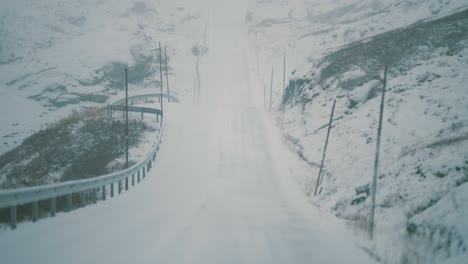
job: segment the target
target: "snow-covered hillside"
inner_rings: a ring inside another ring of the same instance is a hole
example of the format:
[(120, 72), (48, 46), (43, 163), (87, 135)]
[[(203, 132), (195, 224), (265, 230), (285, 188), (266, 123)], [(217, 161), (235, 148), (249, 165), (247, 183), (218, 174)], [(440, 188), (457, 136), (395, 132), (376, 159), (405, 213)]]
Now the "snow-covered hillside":
[[(353, 236), (342, 222), (313, 208), (301, 194), (292, 176), (302, 168), (294, 153), (287, 149), (270, 113), (261, 107), (263, 88), (258, 84), (257, 71), (251, 64), (253, 51), (249, 50), (245, 19), (246, 11), (254, 1), (248, 0), (201, 0), (193, 2), (203, 8), (209, 7), (207, 18), (207, 45), (209, 50), (199, 62), (201, 82), (198, 104), (186, 103), (165, 105), (164, 134), (153, 169), (148, 172), (143, 182), (129, 190), (97, 204), (32, 224), (21, 223), (16, 230), (9, 230), (0, 233), (0, 260), (6, 263), (132, 263), (242, 263), (246, 264), (271, 263), (376, 263), (373, 259), (357, 245)], [(330, 248), (340, 253), (330, 255)]]
[(389, 65), (388, 89), (384, 115), (382, 148), (378, 183), (376, 216), (377, 242), (375, 250), (380, 257), (391, 263), (439, 263), (452, 257), (457, 264), (467, 253), (468, 230), (462, 224), (468, 222), (466, 205), (459, 206), (467, 197), (462, 190), (468, 182), (468, 88), (468, 17), (466, 1), (262, 1), (249, 15), (252, 47), (257, 45), (264, 83), (269, 86), (271, 66), (279, 73), (274, 79), (274, 102), (278, 108), (282, 100), (282, 52), (287, 55), (287, 88), (285, 92), (285, 114), (279, 113), (279, 121), (293, 149), (311, 166), (310, 173), (299, 177), (306, 191), (314, 187), (326, 134), (326, 128), (334, 98), (337, 105), (325, 167), (325, 176), (318, 196), (310, 199), (314, 204), (347, 220), (364, 235), (367, 227), (370, 204), (366, 190), (371, 181), (384, 65)]
[(182, 98), (192, 90), (194, 75), (195, 58), (190, 49), (198, 43), (203, 43), (205, 22), (201, 15), (200, 7), (187, 5), (186, 1), (114, 0), (45, 0), (41, 1), (19, 0), (17, 1), (2, 1), (0, 12), (0, 101), (1, 108), (0, 155), (20, 144), (23, 139), (47, 124), (67, 115), (74, 109), (106, 104), (122, 96), (125, 67), (129, 67), (130, 94), (159, 91), (159, 73), (159, 63), (158, 42), (167, 47), (169, 62), (171, 92), (176, 93)]
[[(96, 223), (89, 215), (96, 216), (101, 237), (86, 247), (91, 249), (103, 243), (107, 233), (118, 234), (115, 229), (126, 230), (132, 240), (104, 248), (109, 252), (125, 249), (136, 240), (145, 245), (126, 257), (143, 257), (142, 262), (177, 260), (181, 263), (206, 263), (210, 261), (306, 263), (315, 257), (344, 261), (348, 254), (315, 254), (312, 247), (325, 251), (340, 241), (340, 248), (355, 248), (334, 232), (335, 221), (314, 221), (302, 199), (315, 184), (333, 99), (338, 101), (325, 166), (324, 178), (318, 195), (308, 200), (318, 208), (312, 214), (331, 213), (348, 222), (358, 235), (365, 237), (370, 208), (369, 185), (371, 181), (384, 65), (389, 66), (377, 195), (375, 240), (366, 248), (369, 254), (385, 263), (465, 263), (468, 258), (468, 194), (468, 4), (466, 0), (228, 0), (17, 0), (3, 1), (0, 10), (0, 155), (18, 145), (26, 137), (74, 109), (106, 104), (123, 96), (123, 68), (129, 67), (130, 95), (157, 91), (160, 87), (158, 41), (167, 46), (170, 69), (170, 89), (183, 101), (192, 103), (194, 86), (202, 89), (197, 100), (201, 105), (175, 107), (168, 119), (169, 141), (162, 148), (160, 164), (155, 173), (159, 178), (125, 203), (114, 202), (109, 214), (94, 213), (107, 205), (90, 210), (84, 215), (89, 226)], [(49, 251), (65, 240), (89, 239), (89, 233), (70, 233), (64, 229), (55, 229), (54, 223), (65, 226), (66, 219), (47, 223), (44, 230), (32, 226), (22, 233), (9, 233), (3, 241), (4, 248), (23, 245), (50, 261)], [(263, 90), (268, 98), (272, 67), (274, 71), (272, 103), (286, 142), (302, 162), (291, 161), (267, 116), (260, 108)], [(154, 201), (147, 216), (147, 207), (132, 207), (138, 226), (128, 218), (119, 218), (122, 204), (147, 206), (148, 196)], [(39, 237), (48, 236), (54, 230), (52, 242), (37, 252), (37, 243), (29, 237), (32, 233)], [(287, 180), (296, 177), (304, 194), (300, 198)], [(286, 90), (283, 86), (283, 56), (286, 56)], [(62, 255), (53, 255), (51, 263), (63, 263)], [(82, 224), (83, 219), (72, 214), (68, 219)], [(155, 225), (159, 237), (148, 231), (148, 225)], [(115, 261), (128, 262), (133, 260), (111, 255)], [(17, 251), (10, 250), (7, 256), (15, 260)], [(109, 226), (108, 216), (120, 220)], [(67, 248), (61, 254), (75, 252), (75, 248)], [(157, 257), (147, 253), (156, 247)], [(94, 255), (84, 255), (85, 260), (93, 260)], [(369, 259), (358, 251), (357, 258)], [(36, 256), (22, 255), (28, 261)], [(184, 164), (179, 166), (183, 154)]]
[[(0, 190), (34, 186), (94, 177), (121, 170), (125, 167), (126, 162), (125, 153), (125, 119), (121, 113), (115, 113), (113, 118), (108, 118), (106, 109), (91, 108), (81, 113), (76, 112), (43, 130), (25, 139), (21, 145), (0, 156)], [(129, 113), (129, 165), (143, 162), (150, 154), (153, 149), (154, 141), (159, 132), (159, 123), (156, 116), (146, 116), (145, 120), (140, 120), (140, 113)]]
[[(348, 44), (361, 40), (392, 30), (410, 25), (414, 23), (442, 17), (468, 7), (467, 1), (461, 0), (328, 0), (323, 1), (307, 0), (258, 0), (248, 14), (246, 19), (250, 27), (252, 46), (257, 46), (259, 51), (260, 69), (265, 81), (269, 80), (269, 74), (273, 65), (280, 73), (282, 66), (283, 54), (287, 54), (287, 69), (288, 77), (293, 70), (300, 75), (305, 74), (310, 71), (309, 61), (320, 58), (325, 54)], [(276, 78), (277, 93), (280, 94), (281, 78)]]

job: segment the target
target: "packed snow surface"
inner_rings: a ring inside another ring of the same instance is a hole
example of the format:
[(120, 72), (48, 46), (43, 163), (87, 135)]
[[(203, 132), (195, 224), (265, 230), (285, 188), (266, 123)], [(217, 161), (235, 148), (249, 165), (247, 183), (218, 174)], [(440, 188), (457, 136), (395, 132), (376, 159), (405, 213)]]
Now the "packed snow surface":
[(207, 40), (208, 51), (200, 60), (201, 83), (199, 104), (166, 105), (164, 138), (154, 168), (142, 184), (120, 196), (77, 211), (34, 223), (22, 223), (17, 230), (0, 232), (0, 256), (3, 263), (249, 263), (373, 263), (372, 259), (357, 246), (356, 242), (342, 223), (323, 215), (311, 206), (300, 193), (293, 177), (304, 165), (284, 146), (281, 135), (268, 113), (263, 108), (263, 88), (249, 59), (254, 57), (248, 48), (245, 18), (250, 1), (206, 0), (199, 3), (210, 7)]

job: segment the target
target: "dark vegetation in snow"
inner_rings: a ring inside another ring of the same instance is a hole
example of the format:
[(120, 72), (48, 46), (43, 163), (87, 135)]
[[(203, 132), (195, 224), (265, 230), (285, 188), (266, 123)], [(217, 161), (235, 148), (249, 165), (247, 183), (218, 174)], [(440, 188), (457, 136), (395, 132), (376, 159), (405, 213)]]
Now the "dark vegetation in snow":
[[(466, 47), (464, 41), (468, 41), (468, 9), (450, 16), (432, 21), (419, 23), (407, 28), (394, 30), (377, 36), (369, 40), (359, 41), (326, 56), (318, 62), (314, 63), (316, 70), (312, 71), (311, 75), (291, 80), (285, 92), (284, 104), (290, 102), (294, 104), (300, 103), (305, 104), (311, 101), (312, 95), (306, 91), (320, 88), (325, 90), (337, 84), (337, 87), (347, 90), (352, 90), (373, 80), (378, 80), (384, 64), (390, 67), (390, 75), (399, 75), (416, 66), (419, 60), (424, 60), (437, 55), (434, 51), (444, 47), (446, 55), (453, 55)], [(351, 78), (340, 79), (341, 75), (354, 69), (362, 70), (364, 74), (355, 76)], [(375, 97), (375, 90), (371, 90), (367, 99)]]
[[(80, 113), (76, 112), (45, 129), (40, 131), (25, 139), (21, 145), (6, 153), (0, 157), (0, 174), (6, 178), (0, 189), (8, 189), (46, 184), (94, 177), (124, 169), (125, 165), (125, 121), (106, 118), (104, 109), (93, 108)], [(139, 142), (144, 132), (153, 129), (141, 121), (129, 120), (129, 147), (136, 146)], [(18, 206), (18, 220), (20, 221), (30, 218), (32, 209), (30, 204)], [(40, 215), (46, 215), (50, 210), (50, 201), (46, 200), (39, 202)], [(9, 208), (0, 209), (0, 223), (7, 223), (9, 219)], [(57, 197), (57, 211), (64, 211), (66, 203), (65, 197)], [(78, 194), (73, 194), (73, 207), (78, 207), (81, 199)], [(87, 195), (86, 202), (91, 201), (91, 196)], [(136, 162), (129, 160), (129, 166)]]
[[(391, 31), (344, 47), (310, 63), (312, 68), (308, 73), (290, 80), (283, 99), (283, 107), (300, 106), (305, 126), (308, 114), (318, 116), (316, 105), (326, 106), (333, 99), (338, 99), (343, 107), (338, 111), (342, 119), (334, 123), (332, 138), (338, 135), (352, 137), (356, 134), (366, 136), (365, 144), (375, 144), (375, 139), (366, 135), (376, 133), (375, 119), (359, 128), (351, 123), (370, 119), (362, 118), (379, 114), (377, 108), (369, 108), (370, 103), (375, 106), (382, 89), (382, 73), (384, 65), (389, 66), (389, 81), (384, 123), (384, 146), (381, 152), (381, 165), (379, 169), (377, 211), (379, 215), (401, 212), (408, 223), (402, 227), (409, 247), (404, 247), (401, 263), (427, 263), (433, 253), (441, 259), (466, 254), (468, 250), (468, 242), (465, 229), (459, 224), (467, 209), (461, 205), (464, 198), (460, 189), (467, 189), (468, 175), (468, 153), (463, 148), (468, 142), (467, 121), (463, 114), (463, 92), (459, 92), (459, 78), (466, 66), (466, 53), (468, 49), (468, 9), (460, 12), (432, 21), (424, 21), (405, 28)], [(351, 193), (343, 193), (337, 198), (338, 178), (346, 176), (335, 170), (335, 174), (324, 180), (323, 191), (316, 200), (320, 202), (327, 201), (330, 196), (338, 199), (331, 209), (337, 216), (348, 220), (357, 227), (366, 230), (368, 226), (369, 198), (368, 183), (358, 182)], [(405, 118), (408, 110), (417, 113), (421, 125), (431, 124), (431, 128), (438, 128), (437, 133), (428, 135), (424, 133), (424, 127), (418, 127)], [(345, 156), (348, 150), (341, 148), (342, 154), (329, 154), (336, 167), (340, 155)], [(318, 128), (312, 136), (328, 125), (312, 124)], [(348, 156), (362, 158), (362, 154), (353, 153)], [(399, 140), (398, 136), (413, 140)], [(367, 168), (363, 163), (355, 167)], [(453, 208), (446, 206), (453, 202)], [(410, 145), (400, 145), (402, 141)], [(446, 155), (453, 158), (445, 160)], [(437, 218), (438, 213), (444, 217)]]
[[(108, 167), (108, 164), (125, 154), (125, 123), (120, 120), (110, 119), (102, 115), (102, 110), (93, 109), (82, 113), (75, 112), (68, 117), (45, 129), (40, 131), (25, 139), (20, 146), (0, 156), (0, 174), (6, 179), (0, 188), (7, 189), (45, 184), (53, 182), (57, 182), (94, 177), (122, 169), (125, 164), (118, 164), (113, 167)], [(144, 122), (129, 120), (129, 147), (137, 145), (144, 131), (150, 129)]]

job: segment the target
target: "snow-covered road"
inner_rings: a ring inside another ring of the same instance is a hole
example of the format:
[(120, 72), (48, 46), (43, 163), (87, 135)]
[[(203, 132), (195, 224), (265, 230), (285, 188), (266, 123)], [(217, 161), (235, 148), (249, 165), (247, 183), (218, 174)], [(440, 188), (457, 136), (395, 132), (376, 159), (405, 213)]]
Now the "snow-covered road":
[(178, 104), (166, 106), (165, 135), (154, 168), (142, 184), (120, 196), (77, 211), (34, 223), (21, 224), (17, 230), (0, 232), (0, 259), (3, 263), (251, 263), (372, 263), (368, 256), (356, 247), (355, 242), (342, 224), (324, 216), (307, 203), (293, 179), (293, 172), (300, 167), (297, 158), (285, 147), (269, 113), (263, 109), (263, 87), (255, 77), (256, 69), (250, 67), (247, 40), (244, 25), (248, 1), (212, 0), (208, 26), (208, 40), (209, 52), (202, 58), (200, 67), (202, 84), (199, 105)]

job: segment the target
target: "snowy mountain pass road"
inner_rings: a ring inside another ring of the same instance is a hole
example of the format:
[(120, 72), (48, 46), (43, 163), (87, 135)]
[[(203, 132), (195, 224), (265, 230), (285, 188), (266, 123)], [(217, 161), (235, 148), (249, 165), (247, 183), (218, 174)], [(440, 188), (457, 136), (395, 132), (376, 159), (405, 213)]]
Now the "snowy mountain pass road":
[(245, 108), (179, 105), (169, 105), (167, 110), (165, 135), (155, 167), (142, 184), (132, 190), (107, 201), (69, 213), (34, 223), (26, 223), (14, 231), (6, 231), (0, 234), (0, 244), (2, 263), (63, 263), (65, 258), (67, 263), (372, 263), (366, 254), (357, 249), (350, 235), (341, 224), (323, 217), (308, 204), (292, 180), (291, 168), (296, 165), (297, 159), (284, 148), (281, 138), (268, 113), (259, 108)]
[(201, 84), (199, 104), (165, 104), (165, 129), (160, 151), (152, 169), (142, 184), (116, 197), (76, 211), (34, 223), (24, 223), (17, 230), (0, 232), (0, 257), (2, 263), (80, 263), (139, 263), (218, 263), (292, 263), (373, 263), (369, 256), (357, 248), (356, 243), (343, 224), (325, 216), (309, 204), (294, 180), (294, 172), (301, 169), (298, 158), (285, 147), (280, 132), (273, 122), (269, 113), (263, 109), (263, 86), (256, 77), (256, 70), (248, 67), (252, 53), (249, 48), (245, 20), (249, 0), (205, 0), (211, 9), (208, 26), (208, 52), (202, 57), (200, 66)]

